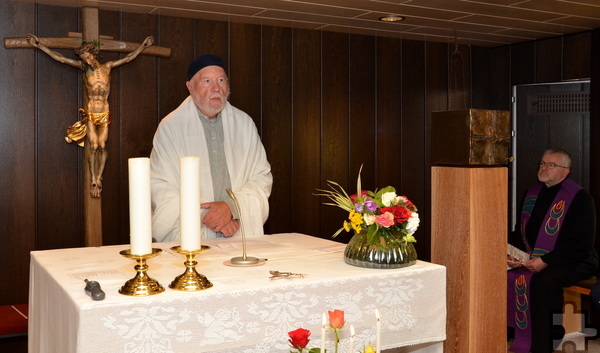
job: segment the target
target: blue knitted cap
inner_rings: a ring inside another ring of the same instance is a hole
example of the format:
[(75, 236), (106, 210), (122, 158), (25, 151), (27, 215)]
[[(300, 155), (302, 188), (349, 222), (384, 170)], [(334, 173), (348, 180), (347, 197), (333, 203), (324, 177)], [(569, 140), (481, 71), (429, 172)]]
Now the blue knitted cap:
[(199, 71), (204, 68), (208, 66), (219, 66), (225, 70), (225, 66), (224, 61), (219, 57), (211, 54), (207, 54), (201, 56), (192, 62), (189, 66), (187, 72), (188, 76), (188, 80), (191, 80), (194, 75)]

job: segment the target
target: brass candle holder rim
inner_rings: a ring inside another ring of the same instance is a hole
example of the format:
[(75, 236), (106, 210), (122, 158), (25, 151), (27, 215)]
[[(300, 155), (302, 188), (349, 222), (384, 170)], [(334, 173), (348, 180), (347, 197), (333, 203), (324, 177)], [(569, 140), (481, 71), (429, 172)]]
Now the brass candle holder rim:
[(211, 249), (211, 247), (207, 245), (201, 245), (201, 249), (191, 250), (183, 250), (182, 251), (181, 246), (174, 246), (170, 248), (171, 250), (181, 254), (188, 255), (194, 255), (202, 253)]
[(141, 254), (133, 254), (131, 253), (131, 249), (126, 249), (119, 252), (119, 254), (127, 258), (136, 259), (146, 259), (154, 257), (158, 255), (162, 252), (162, 249), (158, 248), (152, 248), (152, 253), (139, 255)]

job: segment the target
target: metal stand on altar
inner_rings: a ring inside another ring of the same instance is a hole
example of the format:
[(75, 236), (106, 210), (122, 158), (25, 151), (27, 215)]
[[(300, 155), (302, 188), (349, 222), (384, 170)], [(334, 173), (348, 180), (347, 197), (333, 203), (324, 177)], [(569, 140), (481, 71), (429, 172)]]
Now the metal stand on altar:
[(233, 200), (239, 216), (240, 230), (242, 236), (242, 240), (243, 252), (242, 256), (234, 257), (230, 260), (223, 263), (228, 266), (238, 267), (242, 267), (259, 266), (265, 264), (265, 260), (254, 257), (248, 257), (246, 253), (246, 243), (245, 232), (242, 223), (242, 219), (241, 210), (238, 203), (237, 199), (231, 189), (227, 188), (226, 190), (231, 199)]

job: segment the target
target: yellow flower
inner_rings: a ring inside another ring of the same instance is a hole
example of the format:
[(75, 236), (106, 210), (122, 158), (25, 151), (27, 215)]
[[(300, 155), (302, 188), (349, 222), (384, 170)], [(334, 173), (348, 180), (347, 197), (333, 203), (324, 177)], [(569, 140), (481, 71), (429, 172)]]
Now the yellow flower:
[(350, 212), (349, 218), (353, 224), (359, 225), (363, 223), (363, 219), (362, 214), (358, 213), (353, 210), (353, 211)]
[(375, 353), (375, 352), (374, 348), (370, 345), (367, 345), (365, 349), (364, 353)]
[(343, 227), (346, 232), (350, 232), (351, 226), (349, 222), (345, 221), (344, 220)]

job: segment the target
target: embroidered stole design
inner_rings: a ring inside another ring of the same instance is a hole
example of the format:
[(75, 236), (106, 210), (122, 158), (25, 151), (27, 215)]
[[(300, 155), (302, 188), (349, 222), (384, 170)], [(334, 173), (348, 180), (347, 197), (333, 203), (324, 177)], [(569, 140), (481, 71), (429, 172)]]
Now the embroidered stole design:
[[(557, 237), (560, 232), (563, 219), (573, 199), (581, 187), (570, 179), (566, 179), (563, 183), (544, 219), (542, 226), (539, 231), (533, 250), (527, 242), (525, 231), (538, 196), (544, 184), (540, 183), (528, 191), (523, 206), (520, 228), (527, 252), (534, 258), (540, 257), (553, 250)], [(531, 341), (530, 292), (531, 277), (535, 274), (524, 268), (508, 271), (508, 324), (515, 328), (515, 337), (510, 351), (514, 353), (526, 353), (530, 351)]]

